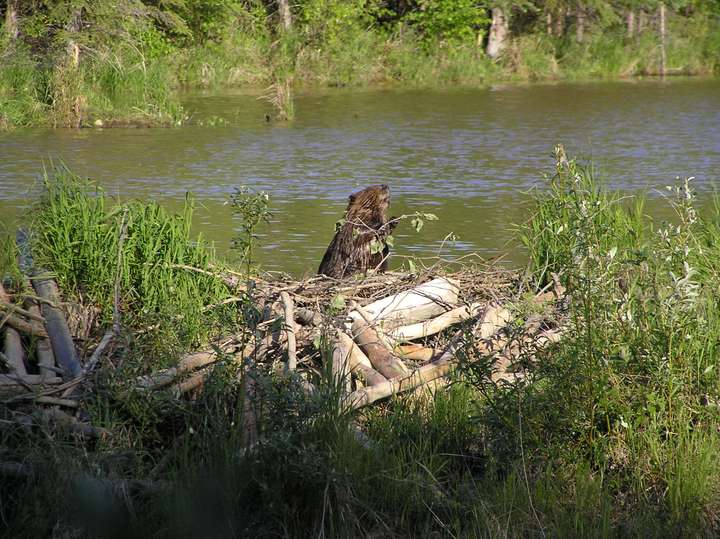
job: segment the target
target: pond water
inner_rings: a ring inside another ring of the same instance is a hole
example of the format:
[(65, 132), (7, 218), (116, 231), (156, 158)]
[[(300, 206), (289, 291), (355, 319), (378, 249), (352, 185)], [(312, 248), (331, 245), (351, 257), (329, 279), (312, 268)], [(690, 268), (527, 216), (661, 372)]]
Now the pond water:
[[(512, 227), (528, 217), (528, 189), (543, 185), (543, 174), (553, 171), (552, 148), (562, 142), (570, 154), (593, 160), (608, 185), (631, 192), (646, 191), (660, 203), (660, 190), (680, 176), (694, 176), (703, 201), (709, 199), (720, 172), (720, 81), (714, 80), (645, 81), (491, 87), (486, 89), (329, 91), (296, 95), (296, 119), (291, 123), (265, 122), (269, 106), (249, 92), (186, 96), (185, 105), (195, 118), (206, 124), (166, 129), (19, 130), (0, 134), (0, 216), (7, 226), (21, 220), (38, 193), (38, 179), (44, 163), (61, 160), (78, 173), (95, 179), (112, 195), (156, 200), (178, 209), (189, 190), (198, 201), (195, 228), (226, 253), (237, 227), (226, 201), (236, 187), (244, 185), (269, 192), (274, 218), (262, 231), (260, 260), (264, 268), (297, 274), (314, 273), (352, 191), (374, 183), (387, 183), (392, 191), (391, 213), (432, 212), (440, 218), (416, 233), (407, 222), (396, 231), (396, 252), (401, 255), (457, 257), (475, 251), (487, 257), (510, 251), (510, 261), (522, 261), (522, 254), (514, 245)], [(443, 241), (452, 232), (458, 237), (454, 242)]]

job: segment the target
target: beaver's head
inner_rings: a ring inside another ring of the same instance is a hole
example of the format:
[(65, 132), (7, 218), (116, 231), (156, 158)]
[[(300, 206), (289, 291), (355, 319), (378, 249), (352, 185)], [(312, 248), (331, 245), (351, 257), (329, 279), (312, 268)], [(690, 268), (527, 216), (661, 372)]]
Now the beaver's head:
[(388, 185), (383, 184), (370, 186), (358, 192), (351, 194), (349, 198), (348, 211), (354, 214), (371, 214), (385, 217), (389, 207), (390, 197), (390, 191)]

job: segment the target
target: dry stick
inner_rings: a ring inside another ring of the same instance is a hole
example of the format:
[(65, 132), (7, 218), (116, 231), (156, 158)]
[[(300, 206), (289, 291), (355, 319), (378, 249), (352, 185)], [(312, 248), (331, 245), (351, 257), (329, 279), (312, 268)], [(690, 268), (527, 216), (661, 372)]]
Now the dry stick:
[(432, 359), (436, 352), (434, 348), (427, 347), (417, 344), (405, 344), (396, 346), (394, 350), (402, 359), (407, 359), (424, 362)]
[(390, 332), (389, 336), (398, 341), (410, 341), (439, 333), (448, 327), (478, 315), (483, 308), (483, 304), (479, 303), (473, 303), (446, 312), (439, 316), (429, 320), (406, 326), (400, 327)]
[(0, 327), (5, 324), (9, 325), (16, 330), (27, 335), (44, 338), (48, 337), (48, 334), (42, 326), (30, 323), (9, 313), (0, 320)]
[(0, 301), (0, 310), (6, 311), (12, 314), (18, 314), (26, 318), (42, 323), (46, 322), (44, 318), (31, 310), (27, 310), (7, 301), (7, 294), (4, 294), (5, 298)]
[(68, 399), (62, 398), (57, 398), (46, 396), (40, 396), (34, 400), (35, 403), (59, 406), (69, 408), (74, 408), (74, 409), (79, 407), (79, 402), (75, 400)]
[(288, 355), (286, 367), (286, 372), (291, 372), (295, 370), (297, 365), (296, 340), (294, 316), (294, 307), (293, 300), (287, 292), (281, 292), (280, 296), (284, 307), (284, 328), (286, 333), (287, 343), (287, 353)]
[[(416, 369), (407, 376), (374, 386), (355, 391), (346, 400), (347, 404), (354, 408), (360, 408), (392, 395), (410, 390), (450, 373), (455, 367), (455, 357), (463, 345), (462, 339), (463, 335), (462, 329), (456, 333), (452, 341), (440, 358), (433, 362)], [(508, 323), (511, 318), (510, 311), (500, 306), (490, 306), (485, 312), (477, 332), (477, 339), (488, 339)]]

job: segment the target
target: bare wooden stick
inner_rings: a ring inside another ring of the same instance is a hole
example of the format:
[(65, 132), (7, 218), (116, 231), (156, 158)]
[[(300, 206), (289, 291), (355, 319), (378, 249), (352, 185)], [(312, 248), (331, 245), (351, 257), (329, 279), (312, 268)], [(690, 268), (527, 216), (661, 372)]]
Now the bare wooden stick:
[(69, 408), (78, 408), (79, 404), (77, 400), (68, 399), (62, 398), (58, 398), (47, 396), (40, 396), (34, 400), (35, 403), (42, 404), (59, 406)]
[(43, 323), (46, 321), (40, 314), (36, 313), (31, 310), (27, 310), (7, 301), (8, 300), (0, 301), (0, 310), (20, 315), (31, 320)]
[(473, 303), (473, 304), (460, 307), (446, 312), (432, 319), (414, 324), (397, 328), (389, 333), (389, 337), (398, 341), (410, 341), (436, 334), (453, 325), (474, 317), (478, 315), (483, 309), (483, 304), (479, 303)]
[(296, 369), (297, 361), (294, 313), (294, 303), (288, 292), (281, 292), (280, 296), (284, 307), (284, 328), (286, 333), (287, 343), (287, 353), (288, 355), (286, 367), (286, 372), (291, 372)]
[(43, 411), (43, 418), (48, 426), (69, 432), (87, 438), (104, 439), (110, 436), (110, 432), (106, 429), (93, 426), (89, 424), (77, 421), (77, 419), (58, 409), (52, 408)]
[[(70, 334), (67, 322), (60, 310), (46, 303), (42, 303), (41, 309), (46, 321), (47, 336), (49, 337), (57, 363), (64, 370), (63, 379), (70, 380), (78, 376), (81, 370), (81, 366), (75, 350), (74, 343)], [(54, 303), (59, 303), (59, 295), (56, 283), (50, 279), (34, 279), (33, 284), (38, 295)]]
[(20, 376), (24, 376), (28, 374), (24, 362), (24, 358), (25, 354), (20, 335), (16, 330), (10, 327), (6, 327), (4, 333), (4, 337), (3, 352), (4, 358), (8, 363), (8, 365), (12, 372)]

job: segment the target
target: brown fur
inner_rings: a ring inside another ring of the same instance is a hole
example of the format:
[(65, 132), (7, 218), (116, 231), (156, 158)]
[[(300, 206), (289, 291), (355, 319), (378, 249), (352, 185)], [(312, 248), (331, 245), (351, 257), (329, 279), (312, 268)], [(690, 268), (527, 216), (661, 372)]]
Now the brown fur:
[[(396, 223), (389, 221), (387, 215), (390, 195), (388, 185), (374, 185), (350, 195), (344, 222), (337, 227), (336, 232), (326, 251), (319, 268), (318, 273), (331, 277), (340, 279), (356, 273), (377, 269), (381, 271), (387, 270), (389, 248), (383, 239), (392, 233)], [(384, 243), (384, 249), (377, 253), (371, 253), (371, 243), (375, 240)]]

